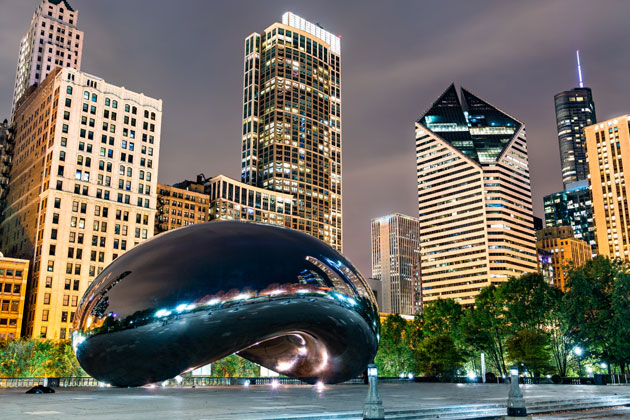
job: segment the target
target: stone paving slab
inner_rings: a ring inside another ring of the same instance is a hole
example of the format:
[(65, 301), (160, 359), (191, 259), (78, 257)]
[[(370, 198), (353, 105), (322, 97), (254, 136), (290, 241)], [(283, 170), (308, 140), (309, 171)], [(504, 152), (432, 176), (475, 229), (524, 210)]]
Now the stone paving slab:
[[(150, 387), (123, 389), (111, 388), (57, 388), (55, 394), (32, 395), (24, 393), (25, 389), (0, 389), (0, 416), (1, 420), (38, 418), (55, 419), (110, 419), (121, 420), (152, 419), (156, 420), (173, 419), (253, 420), (304, 415), (351, 412), (361, 412), (367, 392), (367, 385), (330, 385), (319, 391), (317, 387), (281, 385), (274, 389), (268, 385), (243, 387), (173, 388)], [(509, 385), (503, 384), (441, 384), (392, 383), (379, 385), (386, 410), (397, 410), (465, 405), (502, 403), (506, 401)], [(621, 395), (630, 396), (630, 386), (542, 385), (523, 385), (522, 389), (526, 402), (575, 399), (583, 399), (594, 396)]]

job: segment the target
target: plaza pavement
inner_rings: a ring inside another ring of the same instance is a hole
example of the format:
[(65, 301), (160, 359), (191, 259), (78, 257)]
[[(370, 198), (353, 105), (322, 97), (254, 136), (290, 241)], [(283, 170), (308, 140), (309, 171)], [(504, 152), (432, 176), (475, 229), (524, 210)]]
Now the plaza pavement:
[[(112, 388), (56, 388), (56, 393), (39, 395), (25, 394), (25, 389), (0, 389), (0, 419), (107, 419), (124, 420), (151, 419), (155, 420), (172, 419), (253, 420), (305, 416), (315, 419), (317, 415), (348, 412), (361, 412), (367, 392), (367, 386), (356, 384), (344, 384), (319, 388), (311, 386), (280, 385), (275, 389), (268, 385), (195, 388), (149, 387), (124, 389)], [(486, 404), (502, 404), (506, 402), (509, 386), (505, 384), (466, 384), (386, 383), (379, 386), (386, 411), (423, 408)], [(522, 390), (527, 404), (545, 401), (583, 400), (595, 396), (621, 395), (630, 397), (630, 386), (546, 385), (521, 385)], [(630, 418), (630, 412), (626, 411), (623, 416), (614, 418)], [(559, 419), (588, 417), (549, 417)]]

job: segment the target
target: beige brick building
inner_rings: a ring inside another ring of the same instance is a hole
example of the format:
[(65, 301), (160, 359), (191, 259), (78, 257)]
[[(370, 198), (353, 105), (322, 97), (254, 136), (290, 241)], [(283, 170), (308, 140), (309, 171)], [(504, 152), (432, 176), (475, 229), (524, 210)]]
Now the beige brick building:
[(29, 267), (29, 260), (4, 257), (0, 252), (0, 340), (7, 339), (15, 339), (20, 338), (25, 300)]
[(592, 258), (592, 253), (590, 245), (586, 241), (575, 238), (573, 229), (569, 226), (553, 227), (540, 230), (536, 232), (538, 249), (550, 253), (552, 259), (551, 263), (553, 272), (553, 277), (552, 284), (564, 291), (566, 290), (566, 278), (568, 270), (571, 265), (577, 267), (582, 265)]
[(27, 293), (24, 335), (57, 339), (70, 338), (71, 325), (79, 300), (90, 283), (112, 260), (154, 234), (162, 101), (108, 83), (101, 79), (73, 69), (56, 68), (18, 108), (13, 117), (15, 147), (6, 206), (0, 225), (1, 249), (10, 254), (31, 260), (32, 274)]
[(589, 186), (592, 197), (593, 219), (598, 255), (626, 260), (630, 260), (630, 211), (629, 207), (630, 187), (625, 176), (625, 170), (630, 168), (630, 115), (624, 115), (586, 127), (585, 132), (587, 147), (587, 158), (589, 173)]
[(81, 66), (83, 41), (84, 33), (77, 28), (78, 16), (78, 11), (74, 10), (67, 0), (41, 0), (33, 16), (28, 30), (21, 40), (14, 88), (12, 114), (15, 110), (18, 102), (27, 92), (29, 87), (40, 83), (57, 67), (65, 67), (80, 70)]
[(203, 185), (190, 183), (186, 186), (182, 185), (188, 183), (182, 183), (177, 186), (158, 184), (158, 198), (155, 234), (194, 224), (206, 222), (209, 220), (209, 196), (203, 193)]

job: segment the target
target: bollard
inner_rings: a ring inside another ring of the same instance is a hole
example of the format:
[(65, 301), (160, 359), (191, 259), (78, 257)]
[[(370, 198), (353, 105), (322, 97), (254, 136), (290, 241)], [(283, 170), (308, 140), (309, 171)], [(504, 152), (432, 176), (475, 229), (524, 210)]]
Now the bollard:
[(504, 419), (517, 419), (531, 418), (527, 415), (526, 406), (519, 385), (519, 371), (517, 366), (513, 366), (510, 370), (511, 378), (511, 382), (507, 405), (507, 415)]
[(385, 418), (381, 399), (378, 390), (378, 372), (375, 364), (369, 364), (367, 371), (368, 371), (369, 387), (368, 395), (365, 402), (365, 406), (363, 412), (363, 420), (384, 420)]

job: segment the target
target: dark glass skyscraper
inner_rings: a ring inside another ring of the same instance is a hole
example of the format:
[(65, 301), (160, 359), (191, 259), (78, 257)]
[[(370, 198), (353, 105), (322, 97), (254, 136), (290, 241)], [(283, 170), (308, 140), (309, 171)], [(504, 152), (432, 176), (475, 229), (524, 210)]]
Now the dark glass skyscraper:
[(593, 253), (597, 252), (593, 222), (593, 217), (590, 193), (588, 187), (588, 180), (578, 182), (567, 185), (564, 191), (551, 194), (544, 197), (545, 227), (549, 228), (551, 227), (572, 226), (575, 238), (584, 240), (591, 246)]
[(578, 54), (579, 87), (558, 93), (554, 96), (556, 119), (561, 161), (562, 179), (565, 186), (570, 183), (587, 179), (588, 172), (586, 160), (586, 145), (584, 133), (584, 127), (596, 123), (596, 114), (591, 89), (583, 86)]

